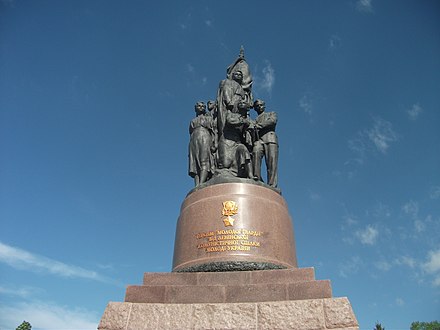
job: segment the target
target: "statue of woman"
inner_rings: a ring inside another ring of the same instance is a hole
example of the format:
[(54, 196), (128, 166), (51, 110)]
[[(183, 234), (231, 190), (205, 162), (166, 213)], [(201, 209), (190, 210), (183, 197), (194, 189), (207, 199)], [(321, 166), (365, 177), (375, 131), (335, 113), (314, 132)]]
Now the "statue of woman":
[(216, 147), (214, 127), (214, 120), (212, 116), (206, 114), (206, 105), (202, 102), (196, 102), (195, 107), (196, 117), (191, 120), (189, 128), (190, 137), (189, 150), (189, 175), (194, 178), (196, 187), (207, 181), (213, 174), (215, 169), (214, 157), (212, 153)]

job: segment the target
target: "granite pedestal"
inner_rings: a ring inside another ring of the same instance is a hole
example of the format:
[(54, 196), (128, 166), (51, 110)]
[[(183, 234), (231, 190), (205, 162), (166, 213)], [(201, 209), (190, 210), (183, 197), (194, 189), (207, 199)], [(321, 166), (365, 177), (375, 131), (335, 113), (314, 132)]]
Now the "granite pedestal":
[(280, 194), (269, 188), (254, 184), (240, 183), (226, 183), (209, 186), (193, 192), (187, 196), (182, 205), (180, 214), (177, 224), (173, 264), (173, 271), (219, 271), (277, 269), (297, 267), (296, 252), (292, 223), (285, 200)]
[(131, 285), (127, 287), (124, 303), (109, 302), (99, 325), (99, 330), (134, 329), (315, 329), (358, 329), (358, 323), (347, 298), (332, 298), (330, 280), (315, 280), (314, 268), (297, 268), (297, 263), (292, 221), (289, 215), (286, 202), (278, 192), (261, 185), (242, 183), (225, 183), (210, 186), (191, 192), (183, 203), (177, 225), (172, 273), (144, 273), (143, 285)]

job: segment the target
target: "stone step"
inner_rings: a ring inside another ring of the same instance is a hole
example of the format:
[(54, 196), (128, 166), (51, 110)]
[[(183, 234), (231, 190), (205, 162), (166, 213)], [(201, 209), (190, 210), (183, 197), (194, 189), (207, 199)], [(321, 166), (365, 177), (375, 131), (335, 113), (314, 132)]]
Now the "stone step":
[(314, 268), (294, 268), (290, 269), (267, 270), (253, 271), (218, 272), (181, 273), (144, 273), (143, 284), (151, 286), (158, 285), (214, 285), (229, 285), (258, 284), (269, 283), (273, 284), (292, 283), (306, 281), (312, 281), (315, 279)]
[(358, 322), (353, 312), (352, 307), (347, 298), (334, 298), (330, 299), (319, 299), (311, 300), (266, 302), (218, 304), (154, 304), (109, 302), (98, 327), (99, 330), (107, 330), (124, 329), (129, 330), (152, 329), (241, 329), (290, 329), (313, 330), (322, 329), (345, 330), (359, 330)]
[(331, 298), (332, 294), (331, 285), (329, 280), (321, 280), (317, 281), (303, 281), (288, 283), (271, 283), (228, 285), (152, 285), (128, 286), (126, 291), (125, 302), (140, 303), (227, 303), (254, 302), (279, 301), (314, 299)]

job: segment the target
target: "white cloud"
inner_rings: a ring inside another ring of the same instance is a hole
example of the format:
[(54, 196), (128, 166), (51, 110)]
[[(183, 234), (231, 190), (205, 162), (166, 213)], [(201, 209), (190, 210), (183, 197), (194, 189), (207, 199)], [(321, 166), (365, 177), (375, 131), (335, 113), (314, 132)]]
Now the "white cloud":
[(356, 3), (356, 9), (361, 12), (364, 12), (371, 13), (373, 10), (372, 4), (372, 0), (358, 0)]
[(187, 72), (192, 73), (196, 72), (195, 71), (195, 70), (194, 66), (189, 63), (187, 64), (186, 65)]
[(396, 298), (395, 301), (396, 305), (399, 306), (403, 306), (405, 303), (403, 299), (401, 298)]
[(0, 241), (0, 261), (16, 269), (43, 273), (47, 273), (69, 278), (84, 278), (109, 283), (113, 281), (100, 275), (97, 272), (88, 270), (77, 266), (67, 264), (17, 248), (4, 244)]
[(358, 237), (362, 244), (369, 245), (374, 245), (376, 242), (379, 235), (379, 231), (371, 225), (367, 225), (364, 230), (359, 230), (354, 234)]
[(409, 201), (402, 206), (402, 211), (403, 209), (404, 213), (410, 216), (415, 219), (418, 217), (419, 208), (418, 203), (412, 200)]
[(332, 35), (329, 40), (329, 46), (330, 50), (334, 50), (338, 48), (340, 48), (339, 47), (341, 43), (341, 38), (337, 35)]
[(66, 306), (61, 306), (40, 302), (27, 302), (14, 305), (0, 305), (0, 329), (14, 329), (21, 324), (23, 320), (30, 322), (33, 328), (44, 329), (91, 329), (96, 329), (100, 318), (94, 313), (83, 309), (77, 308), (72, 309)]
[(366, 133), (369, 139), (381, 153), (385, 154), (387, 151), (391, 143), (398, 140), (398, 135), (394, 131), (391, 123), (378, 117), (374, 118), (374, 124), (372, 128), (366, 131)]
[(401, 266), (399, 265), (404, 265), (410, 267), (410, 268), (414, 268), (416, 265), (416, 261), (414, 258), (406, 256), (402, 256), (394, 260), (394, 262), (395, 264)]
[(418, 219), (414, 221), (414, 226), (417, 233), (421, 233), (426, 229), (426, 225), (425, 224), (422, 220)]
[(391, 209), (386, 205), (380, 202), (378, 202), (373, 208), (372, 213), (374, 217), (379, 218), (389, 218), (391, 215)]
[(413, 104), (411, 108), (407, 110), (407, 113), (409, 117), (409, 119), (414, 120), (416, 120), (420, 114), (421, 114), (423, 110), (421, 106), (418, 104)]
[(37, 293), (42, 291), (41, 289), (32, 287), (12, 287), (0, 286), (0, 294), (11, 296), (21, 297), (22, 298), (27, 298)]
[(312, 101), (308, 95), (304, 95), (299, 101), (299, 107), (307, 114), (312, 114), (313, 104), (312, 106)]
[[(408, 201), (410, 202), (405, 203), (402, 207), (403, 212), (409, 216), (414, 220), (414, 228), (417, 233), (421, 233), (422, 232), (426, 229), (426, 225), (425, 222), (420, 219), (419, 218), (419, 207), (418, 202), (416, 202), (412, 200)], [(426, 217), (426, 221), (430, 221), (430, 216)]]
[(432, 283), (435, 287), (440, 287), (440, 249), (436, 250), (438, 251), (429, 251), (428, 255), (427, 260), (426, 262), (422, 264), (422, 269), (426, 272), (434, 275), (434, 279)]
[(431, 188), (430, 194), (430, 198), (433, 199), (440, 199), (440, 186), (435, 186)]
[(431, 273), (439, 272), (440, 270), (440, 249), (436, 251), (429, 251), (428, 256), (428, 260), (427, 262), (423, 264), (423, 268), (426, 272)]
[(366, 155), (367, 147), (364, 140), (360, 138), (356, 138), (348, 141), (348, 146), (350, 150), (356, 154), (356, 157), (348, 160), (344, 163), (344, 166), (348, 166), (363, 165)]
[(262, 70), (262, 77), (258, 76), (260, 75), (255, 76), (255, 84), (256, 82), (258, 88), (263, 90), (269, 93), (271, 93), (273, 87), (275, 83), (275, 72), (271, 64), (268, 60), (265, 60), (265, 65)]
[(362, 165), (365, 161), (369, 153), (374, 153), (376, 150), (383, 154), (387, 152), (392, 143), (397, 141), (399, 137), (397, 133), (393, 129), (391, 123), (379, 117), (375, 117), (373, 120), (373, 125), (371, 128), (358, 131), (357, 136), (349, 140), (348, 141), (348, 148), (355, 154), (355, 158), (350, 159), (343, 164), (346, 165)]
[(384, 260), (374, 263), (375, 267), (382, 271), (389, 271), (392, 267), (392, 265), (388, 262)]

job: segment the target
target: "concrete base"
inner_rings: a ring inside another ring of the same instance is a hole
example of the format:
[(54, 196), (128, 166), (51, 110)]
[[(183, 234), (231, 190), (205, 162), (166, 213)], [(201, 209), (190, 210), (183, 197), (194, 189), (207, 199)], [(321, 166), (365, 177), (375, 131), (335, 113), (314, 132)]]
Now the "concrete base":
[(347, 298), (329, 298), (325, 299), (248, 303), (169, 304), (114, 302), (108, 304), (100, 323), (98, 329), (103, 330), (117, 330), (166, 329), (283, 329), (322, 330), (326, 329), (343, 330), (352, 330), (359, 329), (357, 321)]

